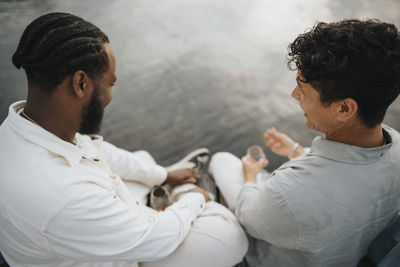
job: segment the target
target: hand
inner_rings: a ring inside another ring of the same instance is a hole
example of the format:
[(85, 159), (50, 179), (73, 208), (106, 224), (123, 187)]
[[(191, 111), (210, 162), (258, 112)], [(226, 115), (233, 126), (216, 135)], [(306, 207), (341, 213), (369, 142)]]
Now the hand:
[(258, 161), (254, 159), (247, 155), (242, 158), (242, 165), (244, 177), (245, 182), (248, 182), (257, 183), (256, 177), (259, 172), (268, 165), (269, 161), (266, 159), (262, 159)]
[(297, 156), (302, 154), (304, 152), (304, 148), (299, 145), (295, 150), (297, 151), (292, 151), (293, 148), (295, 143), (289, 136), (283, 133), (278, 132), (275, 128), (271, 128), (273, 129), (268, 129), (264, 134), (264, 138), (266, 141), (266, 146), (267, 146), (275, 153), (279, 155), (293, 158)]
[(173, 187), (187, 183), (196, 183), (196, 170), (192, 168), (185, 168), (187, 169), (182, 169), (169, 172), (166, 181), (169, 184)]
[(210, 201), (211, 200), (209, 196), (205, 190), (201, 188), (196, 186), (196, 187), (188, 191), (189, 192), (197, 192), (202, 193), (204, 197), (206, 202)]

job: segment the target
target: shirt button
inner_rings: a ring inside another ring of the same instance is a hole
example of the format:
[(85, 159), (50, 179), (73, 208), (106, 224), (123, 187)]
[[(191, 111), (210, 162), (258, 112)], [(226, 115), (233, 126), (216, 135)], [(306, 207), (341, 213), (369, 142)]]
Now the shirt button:
[(139, 203), (140, 202), (136, 201), (136, 205), (139, 205)]
[(93, 161), (97, 162), (101, 161), (97, 158), (94, 158)]
[(382, 153), (381, 152), (380, 157), (383, 157), (384, 153)]
[(205, 205), (201, 204), (200, 207), (203, 208), (204, 206)]

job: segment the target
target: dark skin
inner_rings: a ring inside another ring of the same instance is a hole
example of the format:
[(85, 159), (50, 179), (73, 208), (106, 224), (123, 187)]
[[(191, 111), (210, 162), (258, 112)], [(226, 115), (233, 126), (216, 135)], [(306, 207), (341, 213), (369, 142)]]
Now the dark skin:
[[(74, 144), (74, 137), (79, 130), (82, 122), (82, 114), (84, 110), (89, 104), (95, 89), (95, 82), (82, 70), (78, 70), (72, 75), (66, 78), (53, 90), (49, 93), (44, 92), (34, 84), (28, 83), (28, 95), (26, 104), (24, 108), (24, 113), (37, 123), (41, 127), (57, 136), (67, 142)], [(110, 45), (105, 42), (104, 48), (108, 55), (110, 65), (108, 70), (102, 74), (97, 83), (98, 92), (97, 93), (103, 109), (112, 101), (112, 87), (116, 81), (116, 60)], [(166, 180), (172, 187), (187, 183), (196, 183), (196, 174), (194, 169), (183, 169), (169, 172)], [(209, 199), (208, 195), (202, 189), (205, 199)], [(21, 113), (21, 117), (27, 118)]]

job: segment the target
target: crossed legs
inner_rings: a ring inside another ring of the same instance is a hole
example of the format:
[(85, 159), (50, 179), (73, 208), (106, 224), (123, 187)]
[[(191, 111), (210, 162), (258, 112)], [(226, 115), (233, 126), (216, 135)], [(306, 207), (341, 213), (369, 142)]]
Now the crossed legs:
[[(172, 254), (165, 258), (155, 262), (146, 262), (140, 263), (140, 267), (151, 267), (155, 266), (172, 267), (181, 266), (202, 267), (206, 266), (211, 267), (224, 267), (233, 266), (238, 263), (241, 262), (248, 249), (248, 243), (246, 235), (236, 218), (227, 208), (215, 202), (211, 201), (206, 204), (205, 210), (194, 222), (191, 230), (186, 238), (182, 243)], [(151, 189), (143, 185), (133, 182), (125, 182), (128, 188), (138, 201), (145, 202), (145, 196)], [(156, 163), (149, 153), (145, 151), (139, 151), (134, 153), (150, 162)]]

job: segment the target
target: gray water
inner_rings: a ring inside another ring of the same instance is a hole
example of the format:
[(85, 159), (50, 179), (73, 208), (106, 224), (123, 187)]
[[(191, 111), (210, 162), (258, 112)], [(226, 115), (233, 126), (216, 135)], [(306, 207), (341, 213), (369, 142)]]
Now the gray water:
[[(279, 130), (287, 133), (304, 145), (308, 145), (317, 133), (305, 128), (303, 114), (298, 105), (289, 95), (295, 84), (295, 73), (287, 70), (285, 58), (288, 44), (317, 21), (329, 22), (346, 18), (377, 18), (400, 26), (400, 0), (336, 0), (291, 0), (279, 1), (257, 0), (141, 0), (99, 1), (55, 0), (22, 0), (18, 1), (0, 1), (0, 105), (0, 122), (6, 118), (10, 104), (27, 96), (25, 73), (12, 67), (11, 59), (24, 28), (34, 19), (42, 14), (55, 11), (70, 12), (94, 23), (108, 35), (117, 58), (117, 80), (112, 103), (107, 107), (101, 133), (106, 140), (129, 150), (147, 149), (162, 165), (171, 163), (195, 148), (205, 146), (214, 152), (227, 150), (241, 157), (251, 143), (263, 145), (262, 135), (266, 128), (274, 126)], [(385, 122), (400, 131), (400, 100), (398, 99), (389, 110)], [(274, 169), (285, 160), (264, 149), (271, 162), (269, 169)]]

